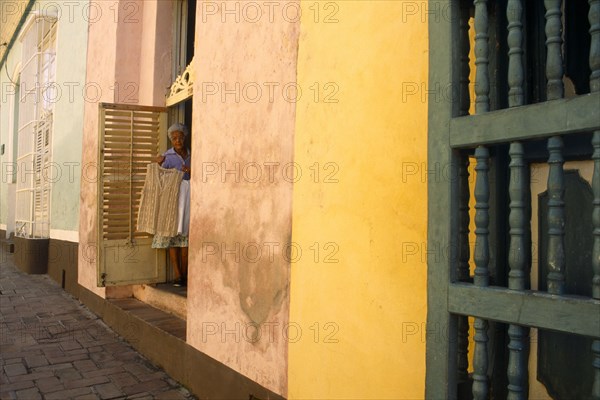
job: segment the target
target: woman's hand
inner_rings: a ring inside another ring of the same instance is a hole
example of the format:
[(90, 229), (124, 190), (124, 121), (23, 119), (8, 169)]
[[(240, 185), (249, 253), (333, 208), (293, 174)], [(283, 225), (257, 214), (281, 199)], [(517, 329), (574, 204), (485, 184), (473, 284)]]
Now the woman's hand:
[(162, 164), (164, 161), (166, 157), (163, 155), (158, 155), (155, 160), (159, 165), (163, 165)]
[(182, 171), (183, 173), (187, 173), (191, 174), (191, 168), (184, 165), (182, 168)]

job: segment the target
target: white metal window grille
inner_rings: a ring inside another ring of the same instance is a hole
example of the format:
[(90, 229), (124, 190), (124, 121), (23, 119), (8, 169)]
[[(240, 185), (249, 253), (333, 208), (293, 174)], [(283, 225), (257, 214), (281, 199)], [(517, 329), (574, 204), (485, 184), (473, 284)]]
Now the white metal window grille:
[(52, 159), (51, 149), (53, 125), (53, 109), (57, 99), (55, 74), (56, 66), (56, 18), (48, 15), (33, 14), (21, 34), (20, 40), (23, 44), (23, 51), (19, 105), (16, 199), (15, 226), (17, 236), (33, 238), (49, 238), (50, 217), (51, 181), (50, 167)]

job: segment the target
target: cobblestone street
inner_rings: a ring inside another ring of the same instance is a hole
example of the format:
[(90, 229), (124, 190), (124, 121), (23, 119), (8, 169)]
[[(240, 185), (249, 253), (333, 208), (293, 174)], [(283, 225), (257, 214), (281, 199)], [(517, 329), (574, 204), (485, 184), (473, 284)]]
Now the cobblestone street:
[(152, 364), (103, 323), (100, 319), (63, 290), (46, 275), (27, 275), (16, 269), (11, 257), (4, 254), (0, 264), (0, 399), (194, 399), (192, 395), (163, 371)]

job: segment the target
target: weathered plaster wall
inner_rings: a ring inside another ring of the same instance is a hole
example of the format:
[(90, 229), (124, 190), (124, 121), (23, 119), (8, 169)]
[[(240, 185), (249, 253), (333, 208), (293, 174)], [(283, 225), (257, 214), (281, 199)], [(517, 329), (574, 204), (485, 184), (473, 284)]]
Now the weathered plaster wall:
[(105, 17), (89, 24), (86, 87), (90, 88), (90, 95), (95, 88), (94, 97), (86, 100), (84, 112), (84, 131), (82, 151), (82, 172), (81, 191), (79, 235), (80, 239), (80, 250), (78, 259), (79, 271), (78, 280), (81, 285), (99, 295), (104, 297), (106, 289), (97, 287), (95, 256), (96, 243), (97, 215), (97, 185), (98, 173), (97, 169), (98, 137), (98, 102), (115, 102), (114, 89), (115, 78), (116, 58), (116, 46), (106, 44), (115, 44), (117, 40), (117, 23), (111, 16), (110, 5), (114, 6), (113, 2), (98, 2), (97, 5)]
[[(172, 2), (158, 1), (140, 1), (120, 0), (116, 2), (95, 2), (95, 7), (101, 8), (96, 15), (101, 15), (90, 23), (89, 34), (86, 85), (97, 89), (92, 98), (87, 99), (85, 106), (85, 120), (83, 150), (83, 177), (81, 188), (80, 237), (81, 243), (87, 244), (88, 252), (80, 251), (79, 260), (80, 264), (79, 279), (80, 284), (100, 295), (104, 296), (104, 289), (96, 287), (96, 269), (94, 249), (96, 244), (97, 214), (96, 216), (97, 197), (98, 108), (100, 102), (164, 106), (164, 87), (169, 85), (170, 61)], [(133, 293), (131, 287), (112, 288), (106, 288), (107, 297), (127, 297)], [(157, 47), (152, 51), (148, 51), (152, 46)]]
[[(84, 9), (84, 2), (40, 0), (34, 4), (32, 11), (57, 16), (57, 24), (55, 78), (55, 97), (48, 98), (54, 105), (52, 145), (52, 166), (46, 176), (52, 182), (51, 216), (50, 237), (77, 242), (81, 161), (81, 145), (83, 126), (83, 110), (85, 99), (84, 93), (88, 19), (82, 13)], [(5, 146), (5, 153), (2, 157), (3, 161), (3, 173), (8, 171), (8, 166), (12, 159), (9, 147), (9, 121), (13, 124), (13, 117), (8, 118), (9, 106), (8, 95), (15, 91), (4, 83), (10, 83), (6, 78), (6, 74), (2, 74), (2, 142)], [(22, 59), (22, 43), (17, 40), (13, 46), (5, 67), (13, 79), (16, 75), (15, 70)], [(1, 208), (2, 223), (6, 223), (7, 208), (6, 190), (2, 190), (9, 179), (3, 175), (0, 191), (3, 202)], [(5, 10), (11, 14), (3, 17), (16, 15), (9, 4)]]
[[(6, 64), (2, 66), (2, 74), (0, 74), (0, 145), (5, 145), (5, 150), (4, 154), (0, 156), (0, 161), (2, 164), (0, 182), (0, 224), (4, 230), (8, 224), (8, 219), (10, 212), (8, 208), (8, 191), (9, 185), (15, 186), (12, 183), (12, 172), (13, 168), (12, 164), (15, 160), (10, 146), (12, 139), (8, 136), (13, 133), (9, 126), (14, 124), (15, 113), (11, 105), (14, 102), (15, 88), (10, 79), (16, 79), (21, 59), (21, 44), (18, 40), (12, 48), (6, 60)], [(14, 213), (12, 213), (13, 225), (14, 223)], [(16, 143), (12, 144), (16, 147)]]
[(141, 45), (140, 70), (140, 78), (139, 99), (141, 105), (165, 106), (165, 96), (171, 83), (172, 31), (173, 9), (174, 1), (145, 1), (143, 5), (143, 28)]
[[(54, 167), (52, 193), (51, 229), (50, 237), (63, 240), (76, 241), (79, 227), (79, 199), (81, 174), (81, 156), (83, 129), (84, 106), (86, 99), (84, 92), (87, 60), (88, 20), (82, 14), (83, 7), (75, 8), (72, 1), (52, 2), (59, 5), (61, 11), (57, 27), (57, 38), (56, 81), (59, 88), (54, 110), (54, 129), (52, 141), (52, 159)], [(74, 8), (70, 15), (68, 6)], [(51, 4), (47, 1), (41, 4)]]
[[(424, 397), (425, 365), (427, 181), (426, 169), (427, 153), (427, 97), (425, 91), (428, 78), (428, 25), (424, 11), (425, 2), (321, 2), (305, 1), (303, 5), (298, 63), (298, 83), (307, 93), (298, 104), (295, 137), (295, 161), (305, 172), (294, 187), (292, 240), (303, 248), (302, 257), (292, 264), (291, 277), (290, 321), (301, 327), (303, 335), (294, 343), (289, 343), (289, 399), (419, 399)], [(320, 98), (314, 97), (318, 87)]]
[(142, 63), (142, 57), (152, 59), (152, 54), (141, 54), (143, 39), (143, 28), (146, 22), (144, 15), (144, 3), (142, 0), (126, 1), (121, 1), (119, 7), (119, 15), (117, 27), (116, 50), (116, 64), (114, 70), (114, 87), (119, 89), (114, 92), (114, 102), (118, 103), (139, 104), (139, 95), (142, 82), (140, 78), (140, 67)]
[(287, 394), (287, 343), (281, 331), (288, 323), (289, 285), (289, 261), (282, 252), (291, 238), (291, 217), (292, 183), (282, 177), (283, 166), (293, 161), (293, 136), (296, 105), (282, 96), (282, 88), (291, 83), (290, 94), (295, 84), (299, 24), (281, 19), (281, 8), (277, 10), (279, 17), (272, 20), (265, 16), (252, 22), (234, 10), (246, 3), (231, 2), (229, 8), (233, 13), (224, 14), (220, 4), (213, 2), (198, 2), (195, 57), (197, 76), (194, 93), (190, 253), (187, 332), (189, 344), (278, 394)]

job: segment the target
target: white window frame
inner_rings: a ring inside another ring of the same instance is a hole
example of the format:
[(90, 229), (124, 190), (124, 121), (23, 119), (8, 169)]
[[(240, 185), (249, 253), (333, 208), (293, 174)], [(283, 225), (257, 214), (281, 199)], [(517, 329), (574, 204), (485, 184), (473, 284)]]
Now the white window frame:
[(53, 115), (56, 85), (56, 48), (57, 20), (56, 16), (38, 13), (32, 13), (19, 38), (23, 45), (23, 54), (20, 93), (20, 111), (18, 127), (17, 178), (16, 195), (17, 199), (15, 221), (15, 232), (17, 236), (29, 238), (49, 238), (51, 206), (51, 180), (49, 174), (52, 158)]

